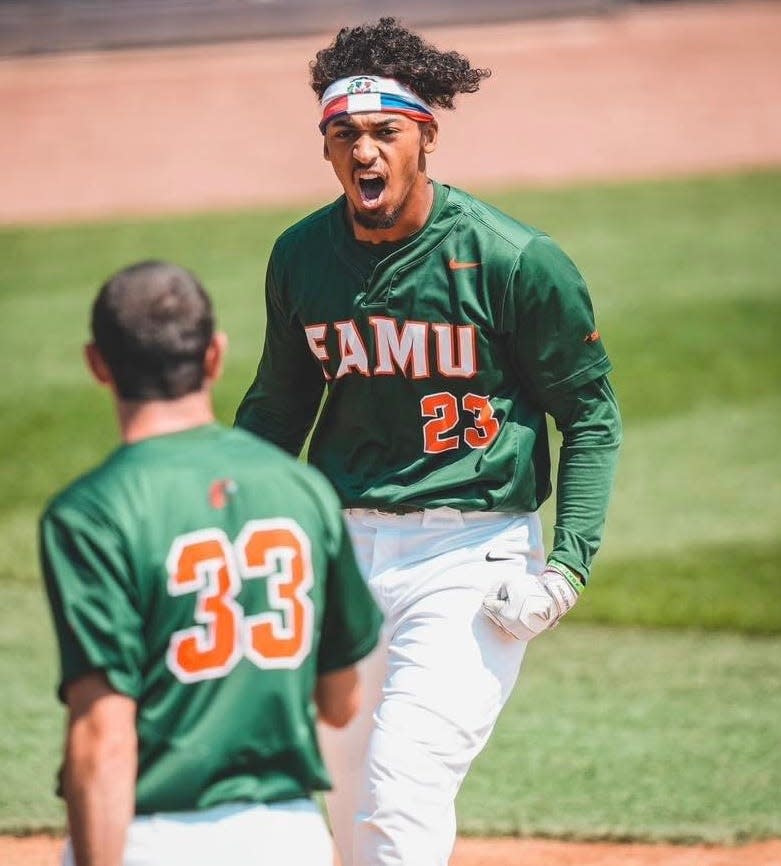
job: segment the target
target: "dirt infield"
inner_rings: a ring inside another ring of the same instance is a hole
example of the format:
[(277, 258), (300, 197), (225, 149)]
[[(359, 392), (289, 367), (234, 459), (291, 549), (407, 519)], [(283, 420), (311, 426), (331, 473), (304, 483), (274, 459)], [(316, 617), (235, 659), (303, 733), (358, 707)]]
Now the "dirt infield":
[[(649, 177), (781, 164), (781, 113), (778, 109), (778, 83), (781, 79), (781, 3), (750, 2), (633, 8), (611, 17), (426, 31), (437, 44), (458, 49), (495, 72), (479, 95), (462, 99), (456, 113), (441, 116), (441, 144), (430, 165), (435, 177), (471, 188), (508, 183), (557, 183), (580, 179)], [(3, 168), (0, 223), (23, 223), (318, 200), (339, 192), (328, 166), (321, 160), (315, 102), (306, 85), (306, 62), (325, 41), (321, 37), (191, 48), (0, 60), (0, 123), (14, 134), (0, 135), (0, 164)], [(737, 848), (583, 844), (546, 841), (460, 839), (451, 866), (780, 866), (781, 840)], [(6, 866), (54, 866), (62, 841), (51, 837), (0, 838), (0, 862)]]
[[(602, 843), (579, 844), (537, 840), (517, 840), (459, 839), (450, 866), (777, 866), (781, 861), (781, 841), (771, 841), (733, 848), (702, 846), (687, 847), (664, 845), (613, 845)], [(6, 866), (56, 866), (63, 841), (52, 837), (0, 838), (0, 862)]]
[[(781, 62), (781, 3), (730, 3), (631, 7), (613, 16), (432, 30), (426, 32), (439, 45), (456, 48), (495, 72), (478, 95), (462, 98), (455, 113), (442, 112), (440, 146), (430, 163), (433, 176), (469, 188), (507, 183), (555, 183), (578, 179), (668, 175), (781, 163), (781, 114), (777, 107)], [(13, 133), (0, 136), (0, 163), (3, 173), (0, 224), (320, 200), (337, 194), (336, 182), (321, 156), (315, 100), (306, 83), (307, 63), (327, 37), (157, 50), (26, 58), (0, 61), (0, 125)]]

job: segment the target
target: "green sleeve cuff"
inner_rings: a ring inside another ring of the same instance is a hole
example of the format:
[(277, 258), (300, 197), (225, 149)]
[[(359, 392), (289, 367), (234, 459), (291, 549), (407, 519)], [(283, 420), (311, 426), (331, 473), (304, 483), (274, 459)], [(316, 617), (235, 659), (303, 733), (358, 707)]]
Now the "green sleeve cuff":
[(580, 594), (584, 588), (585, 584), (584, 579), (577, 573), (564, 564), (552, 558), (548, 559), (547, 568), (557, 572), (568, 581), (576, 593)]

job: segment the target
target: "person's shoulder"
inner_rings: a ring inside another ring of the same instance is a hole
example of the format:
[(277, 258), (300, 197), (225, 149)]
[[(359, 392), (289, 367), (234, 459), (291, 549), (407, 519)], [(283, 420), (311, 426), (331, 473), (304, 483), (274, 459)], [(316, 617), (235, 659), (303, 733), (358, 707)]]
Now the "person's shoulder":
[(451, 206), (461, 209), (465, 221), (476, 232), (506, 248), (509, 254), (516, 256), (523, 252), (535, 239), (546, 236), (543, 232), (534, 226), (521, 221), (492, 205), (459, 188), (450, 187), (448, 198)]
[(127, 450), (123, 445), (112, 452), (100, 463), (81, 474), (54, 494), (46, 503), (41, 514), (41, 520), (80, 513), (103, 514), (108, 517), (112, 515), (113, 504), (122, 486), (122, 477), (125, 471), (125, 458)]
[(279, 235), (275, 242), (272, 255), (277, 257), (295, 254), (302, 246), (306, 246), (314, 239), (318, 239), (322, 237), (334, 212), (340, 205), (341, 197), (309, 214), (287, 228)]
[[(45, 506), (43, 515), (78, 511), (96, 513), (104, 512), (108, 518), (123, 510), (123, 505), (142, 496), (153, 499), (161, 484), (166, 483), (166, 474), (186, 466), (198, 465), (199, 460), (209, 453), (230, 447), (231, 440), (244, 439), (244, 432), (213, 423), (190, 428), (174, 433), (146, 437), (129, 444), (120, 444), (100, 462), (77, 477), (52, 496)], [(246, 433), (247, 446), (257, 438)]]

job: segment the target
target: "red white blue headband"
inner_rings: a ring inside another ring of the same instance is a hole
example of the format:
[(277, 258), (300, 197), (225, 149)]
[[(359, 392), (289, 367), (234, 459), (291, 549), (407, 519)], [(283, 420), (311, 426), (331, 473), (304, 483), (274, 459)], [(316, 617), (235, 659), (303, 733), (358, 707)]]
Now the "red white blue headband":
[(363, 112), (386, 112), (406, 115), (416, 121), (425, 122), (432, 120), (434, 116), (431, 108), (414, 93), (395, 79), (366, 75), (359, 75), (340, 79), (331, 84), (324, 93), (320, 103), (322, 110), (322, 116), (319, 126), (320, 130), (324, 135), (327, 124), (338, 116)]

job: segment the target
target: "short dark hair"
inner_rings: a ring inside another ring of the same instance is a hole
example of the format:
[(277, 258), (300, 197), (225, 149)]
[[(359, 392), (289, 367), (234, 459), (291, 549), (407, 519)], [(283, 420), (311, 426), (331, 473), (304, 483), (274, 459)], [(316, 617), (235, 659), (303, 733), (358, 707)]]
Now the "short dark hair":
[(490, 76), (492, 70), (472, 67), (468, 59), (454, 51), (443, 52), (426, 42), (417, 34), (404, 27), (394, 17), (382, 17), (377, 22), (340, 30), (330, 46), (317, 52), (315, 60), (310, 63), (311, 87), (320, 99), (329, 85), (340, 78), (363, 74), (394, 78), (406, 86), (430, 105), (448, 109), (453, 108), (453, 97), (459, 93), (470, 93), (478, 90), (482, 79)]
[(124, 268), (109, 278), (100, 289), (92, 307), (91, 328), (94, 341), (110, 370), (120, 397), (129, 400), (171, 400), (203, 388), (205, 354), (214, 333), (214, 317), (210, 298), (197, 278), (187, 270), (165, 261), (143, 261)]

